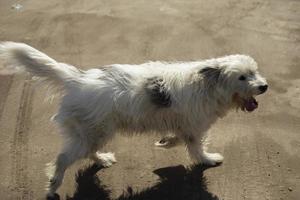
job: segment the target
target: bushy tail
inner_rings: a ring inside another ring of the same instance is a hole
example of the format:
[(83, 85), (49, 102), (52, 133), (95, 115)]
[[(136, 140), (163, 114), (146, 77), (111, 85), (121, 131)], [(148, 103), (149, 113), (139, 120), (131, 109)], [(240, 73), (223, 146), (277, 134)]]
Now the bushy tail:
[(63, 63), (59, 63), (45, 54), (32, 47), (27, 45), (23, 43), (7, 42), (0, 42), (0, 60), (3, 60), (6, 68), (23, 69), (31, 73), (35, 76), (37, 76), (53, 83), (60, 86), (65, 86), (69, 83), (75, 81), (78, 76), (79, 76), (80, 72), (77, 68)]

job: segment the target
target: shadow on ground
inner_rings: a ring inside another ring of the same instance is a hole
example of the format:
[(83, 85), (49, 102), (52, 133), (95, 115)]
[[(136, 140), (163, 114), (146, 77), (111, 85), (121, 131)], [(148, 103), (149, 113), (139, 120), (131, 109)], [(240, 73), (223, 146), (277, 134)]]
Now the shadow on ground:
[[(206, 182), (203, 172), (208, 167), (200, 166), (194, 166), (187, 169), (181, 165), (173, 167), (161, 168), (154, 171), (154, 173), (160, 177), (160, 181), (151, 187), (146, 188), (141, 191), (133, 191), (131, 187), (128, 187), (126, 192), (114, 200), (188, 200), (218, 200), (218, 197), (207, 191)], [(101, 182), (96, 173), (103, 168), (96, 165), (92, 165), (78, 172), (76, 179), (77, 185), (76, 190), (72, 197), (68, 196), (65, 198), (68, 200), (111, 200), (110, 195), (110, 190), (105, 186)]]

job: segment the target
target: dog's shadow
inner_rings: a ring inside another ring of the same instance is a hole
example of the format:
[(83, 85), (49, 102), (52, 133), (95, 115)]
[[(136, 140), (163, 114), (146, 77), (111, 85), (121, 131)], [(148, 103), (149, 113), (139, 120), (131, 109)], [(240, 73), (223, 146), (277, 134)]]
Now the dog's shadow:
[[(201, 166), (193, 166), (187, 169), (181, 165), (180, 166), (161, 168), (154, 171), (160, 178), (160, 181), (151, 187), (146, 188), (141, 191), (133, 191), (131, 187), (128, 187), (126, 192), (125, 192), (114, 200), (188, 200), (218, 200), (218, 197), (207, 191), (206, 180), (202, 173), (209, 167)], [(110, 190), (106, 186), (102, 184), (96, 173), (103, 168), (94, 164), (83, 170), (79, 170), (76, 178), (77, 186), (75, 191), (72, 197), (68, 196), (65, 198), (68, 200), (111, 200), (110, 195)]]

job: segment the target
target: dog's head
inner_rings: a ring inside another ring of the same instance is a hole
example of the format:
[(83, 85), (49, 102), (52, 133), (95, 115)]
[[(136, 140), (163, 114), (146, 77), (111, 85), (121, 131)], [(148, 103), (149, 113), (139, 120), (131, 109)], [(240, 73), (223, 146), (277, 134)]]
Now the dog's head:
[(216, 67), (208, 67), (202, 69), (202, 73), (206, 74), (209, 77), (210, 81), (216, 81), (214, 82), (218, 87), (220, 93), (227, 99), (228, 103), (231, 103), (232, 105), (240, 108), (244, 111), (248, 111), (250, 112), (254, 110), (258, 107), (258, 103), (255, 98), (255, 96), (265, 93), (267, 91), (268, 87), (266, 79), (262, 77), (259, 73), (257, 69), (257, 64), (254, 59), (248, 56), (242, 55), (233, 55), (217, 59), (217, 63)]

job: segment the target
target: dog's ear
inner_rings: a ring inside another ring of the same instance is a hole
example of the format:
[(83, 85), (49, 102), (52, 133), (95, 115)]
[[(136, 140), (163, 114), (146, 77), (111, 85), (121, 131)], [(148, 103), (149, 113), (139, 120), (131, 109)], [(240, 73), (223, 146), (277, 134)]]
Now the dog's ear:
[(206, 80), (210, 82), (212, 81), (216, 83), (219, 79), (221, 74), (221, 70), (220, 68), (212, 67), (206, 67), (202, 68), (199, 72), (199, 74), (201, 74)]

